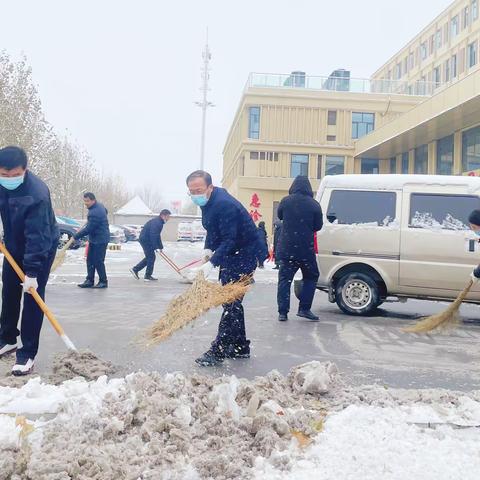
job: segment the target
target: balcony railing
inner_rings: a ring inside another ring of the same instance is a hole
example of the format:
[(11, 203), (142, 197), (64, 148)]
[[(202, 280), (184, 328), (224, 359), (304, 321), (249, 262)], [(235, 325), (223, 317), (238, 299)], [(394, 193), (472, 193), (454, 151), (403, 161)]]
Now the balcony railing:
[(409, 83), (409, 82), (398, 80), (375, 80), (337, 76), (314, 76), (306, 75), (300, 72), (288, 74), (250, 73), (247, 83), (246, 88), (269, 88), (302, 89), (343, 92), (393, 94), (419, 96), (432, 96), (441, 85), (435, 82), (418, 81)]

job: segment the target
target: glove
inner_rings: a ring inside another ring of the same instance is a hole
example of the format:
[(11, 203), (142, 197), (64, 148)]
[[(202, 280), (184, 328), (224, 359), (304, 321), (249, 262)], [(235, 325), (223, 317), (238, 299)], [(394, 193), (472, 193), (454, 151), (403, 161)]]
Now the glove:
[(24, 293), (30, 293), (30, 289), (32, 288), (36, 291), (38, 287), (38, 283), (36, 278), (29, 277), (25, 275), (25, 278), (23, 284), (23, 289)]
[(209, 249), (204, 249), (202, 253), (202, 258), (203, 258), (205, 262), (207, 262), (211, 259), (213, 255), (213, 251)]
[(204, 278), (207, 278), (211, 271), (214, 267), (212, 263), (211, 262), (207, 262), (200, 267), (191, 269), (185, 276), (189, 281), (193, 282), (199, 273), (200, 272), (204, 273), (203, 274)]

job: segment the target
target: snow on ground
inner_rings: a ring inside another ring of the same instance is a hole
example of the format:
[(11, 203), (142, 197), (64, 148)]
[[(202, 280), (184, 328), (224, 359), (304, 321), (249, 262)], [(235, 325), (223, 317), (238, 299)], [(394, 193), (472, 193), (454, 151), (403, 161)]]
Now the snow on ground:
[(90, 383), (77, 378), (52, 387), (35, 378), (20, 389), (0, 387), (0, 480), (127, 479), (259, 479), (266, 480), (347, 479), (364, 480), (391, 479), (477, 479), (480, 466), (480, 391), (467, 394), (440, 390), (390, 390), (379, 386), (353, 387), (346, 385), (331, 363), (311, 362), (295, 368), (286, 378), (275, 371), (251, 381), (224, 376), (219, 378), (171, 373), (166, 375), (135, 373), (122, 379), (108, 380), (104, 376)]

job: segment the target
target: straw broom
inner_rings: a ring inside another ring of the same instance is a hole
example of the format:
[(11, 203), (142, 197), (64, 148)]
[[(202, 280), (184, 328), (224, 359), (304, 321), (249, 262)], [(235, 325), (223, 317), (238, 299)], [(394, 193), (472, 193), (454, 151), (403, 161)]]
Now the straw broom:
[(448, 307), (443, 312), (424, 318), (414, 325), (401, 330), (408, 333), (427, 333), (436, 329), (453, 326), (459, 323), (459, 309), (472, 287), (474, 282), (470, 280), (466, 287)]
[(179, 329), (182, 328), (212, 308), (225, 304), (231, 303), (245, 295), (252, 281), (250, 276), (243, 277), (238, 281), (223, 285), (205, 280), (203, 273), (200, 272), (191, 285), (184, 293), (172, 300), (163, 316), (153, 325), (147, 330), (140, 340), (146, 347), (158, 344), (166, 339)]
[(73, 236), (66, 242), (66, 243), (57, 253), (51, 268), (51, 272), (53, 272), (58, 268), (64, 263), (66, 257), (66, 253), (75, 240)]

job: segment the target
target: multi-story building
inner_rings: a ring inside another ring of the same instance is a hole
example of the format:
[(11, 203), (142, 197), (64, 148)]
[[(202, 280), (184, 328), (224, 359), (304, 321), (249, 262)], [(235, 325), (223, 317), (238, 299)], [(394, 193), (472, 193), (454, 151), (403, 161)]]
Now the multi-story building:
[(294, 72), (290, 75), (250, 74), (224, 148), (223, 185), (247, 207), (256, 221), (264, 219), (270, 231), (279, 201), (286, 195), (293, 177), (308, 174), (315, 189), (322, 176), (343, 173), (421, 173), (460, 174), (480, 169), (480, 73), (477, 53), (480, 30), (477, 0), (457, 0), (369, 79), (352, 79), (346, 70), (338, 70), (328, 77), (307, 76), (302, 72)]

